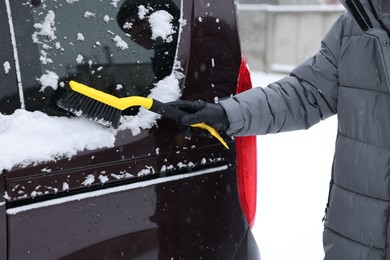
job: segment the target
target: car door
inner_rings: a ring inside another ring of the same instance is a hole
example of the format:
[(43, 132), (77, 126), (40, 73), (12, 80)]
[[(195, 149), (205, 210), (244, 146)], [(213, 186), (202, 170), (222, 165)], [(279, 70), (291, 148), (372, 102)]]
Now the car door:
[[(7, 254), (10, 259), (36, 259), (44, 255), (50, 258), (84, 256), (98, 254), (119, 257), (123, 254), (141, 255), (149, 260), (150, 254), (185, 255), (187, 251), (196, 254), (222, 255), (220, 249), (226, 249), (226, 255), (231, 255), (248, 227), (240, 208), (237, 187), (235, 141), (224, 135), (231, 150), (225, 149), (217, 140), (185, 137), (171, 120), (160, 118), (137, 107), (124, 111), (119, 129), (104, 129), (116, 137), (111, 146), (80, 149), (76, 154), (57, 156), (47, 161), (24, 163), (5, 170), (4, 181), (6, 200), (0, 201), (3, 213), (7, 210), (6, 227), (2, 226), (2, 234), (7, 237)], [(179, 98), (213, 100), (235, 94), (240, 62), (240, 50), (236, 32), (235, 17), (215, 6), (184, 1), (163, 1), (157, 6), (148, 5), (148, 1), (65, 1), (36, 1), (26, 2), (5, 0), (3, 4), (1, 19), (8, 18), (4, 30), (9, 32), (2, 40), (1, 50), (5, 53), (3, 65), (7, 74), (2, 76), (1, 113), (12, 114), (16, 108), (42, 112), (54, 118), (76, 119), (69, 112), (61, 110), (56, 104), (70, 80), (75, 80), (119, 97), (133, 95), (160, 97), (164, 103)], [(150, 14), (160, 6), (168, 6), (164, 11), (172, 16), (175, 26), (172, 34), (150, 48), (128, 30), (133, 21), (123, 13)], [(192, 237), (194, 243), (178, 243), (188, 236)], [(82, 137), (92, 133), (92, 129), (84, 130)], [(229, 1), (230, 8), (234, 11), (234, 3)], [(191, 231), (193, 225), (200, 227)], [(175, 243), (179, 247), (171, 248)]]

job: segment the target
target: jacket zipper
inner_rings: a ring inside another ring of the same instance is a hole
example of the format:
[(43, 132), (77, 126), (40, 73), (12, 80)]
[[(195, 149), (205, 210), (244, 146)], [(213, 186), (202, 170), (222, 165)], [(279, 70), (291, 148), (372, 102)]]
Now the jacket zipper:
[(325, 222), (327, 219), (328, 210), (330, 205), (330, 201), (332, 188), (334, 183), (333, 179), (333, 175), (332, 173), (332, 177), (329, 184), (329, 188), (327, 201), (325, 211), (323, 219), (322, 217), (322, 222)]
[(334, 162), (333, 162), (331, 174), (331, 178), (329, 184), (329, 188), (327, 201), (325, 211), (324, 217), (322, 218), (322, 222), (325, 222), (327, 219), (328, 210), (330, 206), (331, 194), (334, 183)]

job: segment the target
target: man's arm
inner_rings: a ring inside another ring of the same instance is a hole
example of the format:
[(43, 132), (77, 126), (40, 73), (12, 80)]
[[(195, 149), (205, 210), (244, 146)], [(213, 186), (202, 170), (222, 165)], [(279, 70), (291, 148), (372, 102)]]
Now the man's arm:
[(289, 76), (282, 79), (269, 85), (265, 88), (257, 88), (241, 93), (231, 98), (219, 101), (221, 106), (225, 109), (230, 124), (226, 132), (231, 135), (253, 135), (273, 133), (302, 129), (306, 129), (337, 112), (337, 98), (339, 85), (338, 76), (338, 59), (342, 37), (342, 26), (343, 20), (341, 16), (332, 27), (323, 40), (321, 48), (314, 56), (293, 70)]

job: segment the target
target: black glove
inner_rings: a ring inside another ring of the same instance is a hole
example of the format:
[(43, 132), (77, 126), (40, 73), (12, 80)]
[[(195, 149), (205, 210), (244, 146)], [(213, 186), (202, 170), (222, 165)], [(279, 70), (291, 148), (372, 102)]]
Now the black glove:
[(169, 105), (171, 105), (189, 113), (189, 114), (182, 116), (179, 123), (180, 125), (185, 127), (184, 129), (180, 127), (187, 136), (193, 135), (191, 134), (204, 136), (208, 133), (195, 128), (188, 127), (193, 124), (200, 123), (204, 123), (212, 127), (218, 131), (223, 131), (227, 130), (229, 126), (229, 122), (226, 113), (224, 109), (221, 105), (202, 101), (189, 101), (179, 100), (174, 102), (170, 102)]

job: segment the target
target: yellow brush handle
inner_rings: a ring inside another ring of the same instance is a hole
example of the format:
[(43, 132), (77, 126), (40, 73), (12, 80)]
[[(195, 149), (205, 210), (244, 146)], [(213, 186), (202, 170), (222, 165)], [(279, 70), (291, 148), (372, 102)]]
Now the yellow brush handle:
[[(176, 109), (166, 104), (150, 98), (135, 96), (120, 98), (82, 84), (75, 81), (70, 81), (69, 84), (72, 90), (93, 99), (112, 107), (116, 108), (120, 110), (124, 110), (127, 108), (134, 106), (142, 106), (149, 110), (152, 108), (152, 111), (158, 113), (162, 114), (163, 110), (177, 110), (182, 113), (184, 113), (184, 111)], [(212, 127), (204, 123), (198, 123), (190, 126), (195, 127), (203, 129), (209, 132), (213, 136), (217, 139), (229, 150), (229, 147), (217, 131)], [(153, 109), (157, 104), (161, 107), (158, 109)], [(169, 117), (169, 113), (163, 115)], [(153, 106), (153, 102), (155, 102), (155, 106)]]
[(137, 106), (142, 106), (149, 110), (153, 103), (153, 98), (148, 98), (137, 96), (132, 96), (123, 98), (119, 98), (96, 89), (90, 87), (80, 83), (74, 81), (70, 81), (69, 84), (72, 90), (82, 94), (98, 101), (112, 107), (116, 108), (120, 110), (124, 110), (130, 107)]
[(229, 149), (229, 148), (227, 144), (216, 130), (212, 127), (204, 123), (199, 123), (191, 125), (191, 127), (195, 127), (200, 128), (206, 130), (213, 136), (218, 140), (219, 140), (221, 144), (223, 144), (225, 148)]

